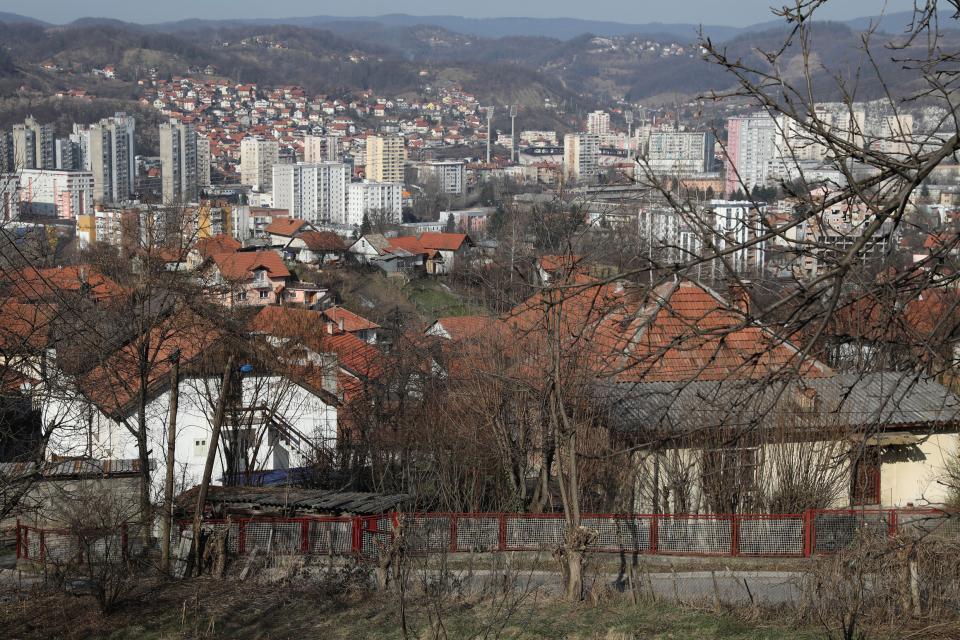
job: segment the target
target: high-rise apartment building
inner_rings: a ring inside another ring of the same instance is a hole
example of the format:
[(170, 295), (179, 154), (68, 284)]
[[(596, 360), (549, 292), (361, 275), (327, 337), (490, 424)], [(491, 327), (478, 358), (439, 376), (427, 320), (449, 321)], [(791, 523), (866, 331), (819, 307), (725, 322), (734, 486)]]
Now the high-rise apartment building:
[(272, 169), (272, 191), (274, 208), (287, 210), (291, 217), (304, 219), (316, 223), (326, 222), (340, 224), (345, 224), (347, 188), (349, 181), (348, 165), (342, 163), (326, 162), (324, 163), (305, 163), (274, 165)]
[(405, 156), (404, 139), (400, 136), (368, 136), (366, 143), (366, 179), (372, 182), (404, 182), (404, 166)]
[(20, 172), (20, 209), (23, 214), (66, 219), (74, 219), (78, 216), (90, 214), (93, 209), (93, 175), (87, 172), (61, 171), (54, 169), (28, 169)]
[(55, 163), (56, 169), (72, 171), (84, 169), (84, 159), (81, 153), (80, 145), (72, 136), (68, 138), (58, 138), (55, 142)]
[(564, 175), (569, 180), (575, 181), (592, 179), (599, 174), (600, 166), (599, 162), (600, 154), (600, 135), (588, 133), (580, 134), (567, 134), (564, 138)]
[(423, 183), (435, 183), (442, 193), (457, 195), (463, 194), (466, 188), (465, 165), (463, 161), (431, 161), (423, 163), (417, 166), (418, 179)]
[(403, 183), (378, 183), (366, 181), (348, 184), (347, 201), (347, 213), (344, 223), (358, 227), (362, 225), (364, 215), (371, 215), (382, 216), (384, 222), (397, 223), (401, 222), (402, 216), (402, 199)]
[(240, 147), (241, 160), (240, 164), (242, 185), (249, 186), (258, 191), (269, 191), (272, 184), (273, 166), (279, 164), (279, 145), (277, 141), (250, 137), (242, 139)]
[(304, 139), (304, 162), (308, 163), (329, 162), (337, 162), (341, 161), (341, 148), (339, 138), (334, 136), (306, 136)]
[(662, 130), (651, 132), (646, 153), (646, 160), (651, 171), (657, 175), (688, 176), (708, 171), (712, 163), (715, 145), (713, 135), (708, 132)]
[(199, 187), (209, 187), (211, 184), (211, 163), (212, 163), (210, 139), (205, 136), (197, 135), (197, 179)]
[(604, 111), (598, 110), (588, 114), (587, 119), (587, 133), (602, 136), (607, 135), (610, 131), (610, 115)]
[(777, 144), (780, 128), (776, 120), (765, 112), (756, 114), (729, 118), (727, 124), (728, 138), (726, 146), (726, 194), (732, 194), (740, 190), (750, 191), (757, 186), (765, 186), (772, 163), (777, 162), (779, 158)]
[(159, 131), (162, 195), (163, 202), (168, 204), (196, 202), (199, 195), (197, 165), (197, 155), (196, 134), (192, 125), (179, 122), (173, 119), (168, 123), (160, 124)]
[(76, 146), (83, 159), (80, 165), (94, 175), (94, 201), (98, 203), (118, 203), (130, 200), (135, 191), (135, 119), (123, 113), (117, 113), (112, 117), (103, 119), (89, 127), (80, 134), (84, 141)]
[(13, 126), (12, 137), (14, 170), (33, 169), (55, 169), (55, 131), (53, 125), (41, 125), (32, 116), (25, 119), (24, 123)]

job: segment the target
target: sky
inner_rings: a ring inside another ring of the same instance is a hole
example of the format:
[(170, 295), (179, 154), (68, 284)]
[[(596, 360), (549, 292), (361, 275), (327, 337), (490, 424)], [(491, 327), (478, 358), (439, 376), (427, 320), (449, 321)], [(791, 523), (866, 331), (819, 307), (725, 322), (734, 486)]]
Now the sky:
[[(606, 0), (590, 2), (582, 0), (473, 0), (468, 2), (453, 0), (354, 0), (350, 2), (323, 0), (0, 0), (0, 10), (25, 15), (55, 23), (65, 23), (80, 17), (107, 17), (131, 22), (148, 23), (194, 18), (273, 18), (320, 15), (371, 16), (389, 13), (405, 13), (415, 15), (454, 15), (472, 17), (567, 17), (635, 23), (664, 22), (744, 26), (773, 19), (769, 6), (791, 4), (792, 0)], [(817, 13), (823, 19), (846, 19), (889, 12), (910, 10), (914, 0), (832, 0)]]

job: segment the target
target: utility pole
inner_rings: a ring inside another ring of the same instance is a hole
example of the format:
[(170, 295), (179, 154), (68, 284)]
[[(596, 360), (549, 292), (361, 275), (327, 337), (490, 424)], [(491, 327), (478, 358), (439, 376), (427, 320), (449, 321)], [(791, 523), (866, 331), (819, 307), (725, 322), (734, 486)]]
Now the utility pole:
[(486, 158), (486, 162), (488, 165), (491, 161), (492, 133), (492, 126), (494, 110), (494, 106), (487, 107), (487, 139)]
[(174, 512), (173, 496), (178, 401), (180, 350), (176, 349), (170, 358), (172, 363), (171, 374), (171, 391), (167, 432), (167, 447), (166, 470), (163, 504), (164, 508), (162, 524), (161, 553), (161, 570), (168, 575), (170, 571), (170, 552), (173, 516)]
[(625, 111), (624, 116), (628, 129), (628, 134), (626, 143), (627, 149), (627, 160), (629, 163), (632, 159), (632, 124), (634, 120), (634, 116), (633, 111), (629, 109)]
[(515, 131), (515, 122), (518, 111), (518, 108), (515, 104), (510, 106), (511, 128), (511, 162), (515, 164), (517, 156), (516, 147), (517, 149), (517, 141)]
[(219, 397), (213, 422), (210, 441), (194, 514), (193, 531), (194, 569), (196, 575), (200, 575), (202, 570), (201, 563), (200, 534), (202, 518), (214, 463), (218, 450), (219, 437), (225, 415), (227, 398), (230, 392), (230, 386), (233, 372), (234, 356), (229, 355), (221, 381)]

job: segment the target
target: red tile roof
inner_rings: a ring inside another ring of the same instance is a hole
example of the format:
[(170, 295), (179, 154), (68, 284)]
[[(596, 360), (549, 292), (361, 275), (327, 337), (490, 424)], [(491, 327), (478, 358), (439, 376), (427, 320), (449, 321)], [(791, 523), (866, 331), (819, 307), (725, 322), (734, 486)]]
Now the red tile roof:
[(255, 270), (264, 269), (268, 271), (270, 278), (289, 278), (291, 274), (278, 254), (273, 251), (258, 251), (254, 252), (241, 252), (216, 254), (212, 257), (224, 279), (231, 280), (244, 280), (252, 278)]
[[(191, 362), (206, 352), (220, 339), (221, 333), (212, 323), (190, 311), (181, 311), (155, 326), (145, 336), (149, 338), (147, 359), (150, 364), (148, 376), (148, 392), (151, 397), (163, 390), (170, 379), (171, 356), (179, 349), (181, 363)], [(128, 415), (140, 391), (139, 376), (139, 345), (143, 344), (143, 338), (137, 338), (111, 354), (105, 361), (81, 377), (78, 382), (81, 392), (109, 416)]]
[(4, 355), (9, 359), (16, 353), (36, 349), (41, 349), (48, 346), (53, 312), (50, 307), (42, 307), (31, 304), (24, 304), (8, 298), (0, 307), (0, 347), (5, 351)]
[(268, 234), (289, 237), (295, 236), (302, 228), (308, 224), (305, 220), (293, 218), (274, 218), (270, 224), (264, 229)]
[(338, 326), (341, 321), (343, 322), (343, 331), (350, 333), (366, 330), (379, 329), (379, 325), (348, 310), (341, 307), (332, 307), (321, 311), (323, 316)]
[(383, 356), (379, 350), (349, 333), (330, 335), (326, 332), (325, 324), (320, 312), (300, 308), (269, 306), (260, 310), (249, 325), (251, 331), (297, 341), (317, 353), (332, 353), (337, 355), (340, 366), (356, 376), (364, 378), (377, 378), (383, 373), (382, 361)]
[(599, 375), (637, 382), (739, 379), (753, 379), (794, 369), (805, 376), (831, 375), (832, 371), (821, 363), (809, 359), (801, 360), (799, 352), (784, 339), (765, 328), (751, 322), (715, 293), (691, 282), (669, 283), (648, 294), (615, 284), (600, 284), (581, 275), (571, 284), (541, 292), (515, 308), (504, 320), (512, 329), (512, 341), (520, 348), (536, 349), (537, 342), (547, 336), (548, 320), (555, 319), (565, 349), (578, 357), (578, 366), (587, 366)]
[(11, 296), (25, 302), (37, 302), (44, 301), (56, 303), (63, 293), (85, 293), (95, 300), (104, 300), (121, 296), (126, 293), (125, 289), (90, 266), (84, 265), (73, 266), (38, 269), (29, 267), (13, 274), (9, 280), (9, 292)]
[(458, 251), (468, 240), (467, 234), (454, 233), (424, 232), (419, 238), (420, 243), (426, 248), (431, 249), (450, 251)]
[(468, 339), (489, 330), (494, 323), (496, 323), (496, 319), (485, 316), (452, 316), (440, 318), (433, 324), (439, 325), (449, 335), (451, 340), (458, 341)]
[(235, 252), (242, 248), (242, 244), (237, 240), (225, 234), (220, 234), (209, 238), (202, 238), (196, 242), (196, 246), (197, 250), (203, 258), (208, 258), (215, 254), (222, 253), (230, 253)]
[(436, 254), (436, 250), (431, 250), (423, 246), (418, 238), (414, 236), (401, 236), (387, 239), (389, 244), (388, 250), (392, 248), (402, 249), (414, 255), (422, 255), (430, 257)]
[(346, 246), (340, 236), (332, 232), (320, 231), (307, 231), (300, 234), (298, 238), (303, 241), (309, 250), (316, 252), (342, 252), (346, 251)]

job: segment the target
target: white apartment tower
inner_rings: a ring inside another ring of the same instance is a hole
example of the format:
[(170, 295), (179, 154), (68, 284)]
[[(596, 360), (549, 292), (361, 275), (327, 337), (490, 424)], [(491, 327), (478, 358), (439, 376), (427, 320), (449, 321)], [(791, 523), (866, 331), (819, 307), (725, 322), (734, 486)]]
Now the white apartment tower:
[(404, 139), (400, 136), (368, 136), (366, 143), (366, 179), (372, 182), (404, 182), (404, 166), (405, 156)]
[(780, 129), (776, 120), (768, 114), (763, 112), (751, 115), (729, 118), (727, 123), (728, 137), (726, 148), (726, 193), (731, 194), (744, 189), (748, 192), (757, 186), (765, 186), (772, 163), (778, 161), (780, 155), (777, 147)]
[(374, 213), (384, 216), (385, 220), (392, 223), (401, 223), (403, 183), (395, 183), (357, 182), (349, 184), (347, 199), (347, 213), (345, 224), (361, 227), (364, 215)]
[(272, 169), (274, 165), (279, 164), (279, 145), (277, 141), (248, 137), (242, 140), (240, 147), (241, 163), (241, 184), (252, 187), (258, 191), (268, 191), (272, 183)]
[(159, 126), (159, 135), (163, 202), (167, 204), (197, 202), (199, 194), (197, 167), (197, 153), (196, 134), (192, 125), (172, 120), (168, 123), (164, 123)]
[(93, 200), (98, 203), (120, 203), (131, 199), (135, 188), (135, 119), (123, 113), (116, 113), (113, 117), (103, 119), (82, 131), (84, 142), (79, 145), (83, 159), (83, 168), (93, 174), (94, 180)]
[(211, 163), (212, 163), (210, 138), (197, 135), (197, 178), (199, 187), (209, 187), (211, 184)]
[(12, 133), (12, 158), (14, 170), (35, 169), (54, 169), (56, 165), (55, 158), (55, 130), (53, 125), (41, 125), (31, 116), (26, 118), (23, 124), (14, 125)]
[(349, 166), (343, 163), (325, 162), (323, 163), (305, 163), (274, 165), (272, 169), (272, 191), (274, 208), (287, 210), (291, 217), (304, 219), (311, 222), (344, 224), (346, 217), (346, 204)]
[(665, 175), (686, 176), (708, 171), (714, 155), (714, 139), (712, 133), (685, 131), (662, 130), (651, 132), (647, 149), (647, 162), (650, 169), (655, 175)]
[(600, 136), (592, 133), (584, 134), (567, 134), (564, 138), (564, 175), (569, 180), (575, 181), (592, 179), (598, 175), (600, 170)]
[(304, 139), (304, 162), (308, 163), (329, 162), (337, 162), (341, 161), (341, 151), (339, 138), (334, 136), (306, 136)]
[(459, 195), (464, 193), (466, 185), (465, 172), (465, 164), (461, 161), (429, 161), (418, 166), (418, 177), (421, 182), (435, 182), (442, 193)]
[(587, 119), (587, 133), (602, 136), (609, 134), (610, 130), (610, 115), (602, 110), (598, 110), (588, 114)]

